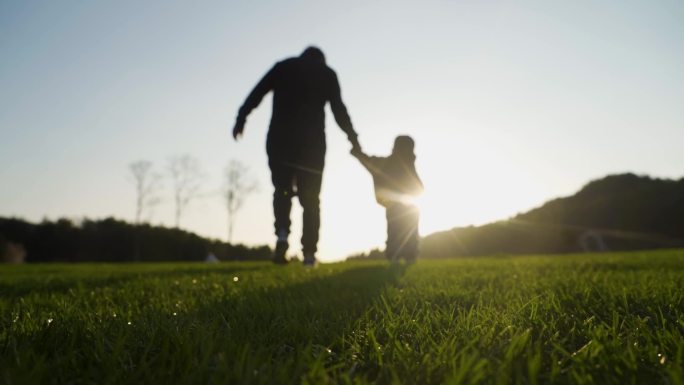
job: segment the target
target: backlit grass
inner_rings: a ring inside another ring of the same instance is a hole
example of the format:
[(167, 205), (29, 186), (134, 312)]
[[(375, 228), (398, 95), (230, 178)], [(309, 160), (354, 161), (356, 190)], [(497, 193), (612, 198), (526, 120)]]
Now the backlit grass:
[(9, 384), (212, 384), (367, 384), (684, 384), (684, 251), (670, 251), (562, 256), (501, 257), (422, 261), (408, 267), (391, 267), (381, 262), (351, 262), (327, 265), (309, 271), (296, 264), (283, 267), (262, 263), (186, 264), (62, 265), (0, 266), (0, 383)]

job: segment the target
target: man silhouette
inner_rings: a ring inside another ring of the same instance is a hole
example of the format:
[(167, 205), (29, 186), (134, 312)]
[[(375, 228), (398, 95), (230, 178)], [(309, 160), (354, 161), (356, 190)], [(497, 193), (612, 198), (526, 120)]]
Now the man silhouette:
[(306, 266), (315, 266), (320, 223), (320, 194), (326, 149), (325, 132), (325, 106), (328, 101), (337, 124), (346, 134), (353, 147), (358, 148), (357, 134), (354, 130), (346, 108), (341, 98), (340, 88), (336, 74), (326, 63), (324, 54), (318, 47), (308, 47), (300, 56), (286, 59), (275, 64), (257, 84), (239, 110), (233, 132), (235, 141), (242, 135), (247, 117), (269, 91), (273, 91), (273, 109), (267, 139), (267, 151), (274, 189), (273, 204), (277, 240), (273, 259), (274, 263), (287, 263), (286, 255), (291, 222), (290, 217), (293, 196), (298, 196), (303, 212), (302, 250)]

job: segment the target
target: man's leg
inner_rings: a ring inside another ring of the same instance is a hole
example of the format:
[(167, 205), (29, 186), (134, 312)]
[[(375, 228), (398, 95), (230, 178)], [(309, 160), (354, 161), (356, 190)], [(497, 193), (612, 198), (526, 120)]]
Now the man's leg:
[(298, 170), (296, 179), (298, 196), (303, 210), (302, 250), (304, 255), (305, 264), (315, 264), (315, 255), (319, 238), (320, 220), (320, 200), (319, 196), (321, 190), (323, 165), (321, 160), (320, 165), (311, 167), (306, 167)]
[(273, 261), (277, 263), (283, 263), (287, 262), (285, 257), (288, 247), (287, 239), (290, 232), (290, 213), (292, 204), (291, 200), (294, 194), (293, 187), (295, 174), (294, 169), (285, 162), (271, 158), (269, 158), (269, 165), (271, 170), (272, 182), (274, 187), (273, 206), (275, 220), (274, 224), (275, 234), (278, 238), (276, 245)]

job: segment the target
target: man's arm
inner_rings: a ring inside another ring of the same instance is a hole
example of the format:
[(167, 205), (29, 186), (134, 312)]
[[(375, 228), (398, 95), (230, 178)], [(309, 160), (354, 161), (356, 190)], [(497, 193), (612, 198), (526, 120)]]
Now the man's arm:
[(277, 64), (272, 69), (267, 72), (250, 93), (238, 112), (235, 125), (233, 129), (233, 136), (236, 140), (243, 132), (247, 116), (251, 113), (252, 110), (258, 106), (266, 94), (273, 89), (273, 85)]
[(346, 134), (354, 149), (360, 148), (358, 143), (357, 134), (354, 130), (353, 126), (346, 107), (342, 100), (340, 86), (336, 74), (332, 71), (332, 87), (329, 101), (335, 119), (338, 125)]

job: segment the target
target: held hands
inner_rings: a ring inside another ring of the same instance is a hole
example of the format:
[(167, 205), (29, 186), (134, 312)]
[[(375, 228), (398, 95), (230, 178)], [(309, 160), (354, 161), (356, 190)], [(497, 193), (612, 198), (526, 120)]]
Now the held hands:
[(235, 141), (236, 139), (236, 141), (242, 136), (244, 129), (245, 125), (245, 121), (236, 121), (236, 122), (234, 126), (232, 134)]
[(350, 141), (352, 145), (352, 148), (350, 152), (353, 156), (358, 158), (359, 156), (363, 154), (363, 152), (360, 144), (357, 137), (355, 136), (349, 138)]
[(349, 140), (352, 146), (352, 148), (351, 153), (354, 154), (355, 152), (358, 153), (362, 152), (362, 150), (360, 144), (356, 135), (349, 137)]

